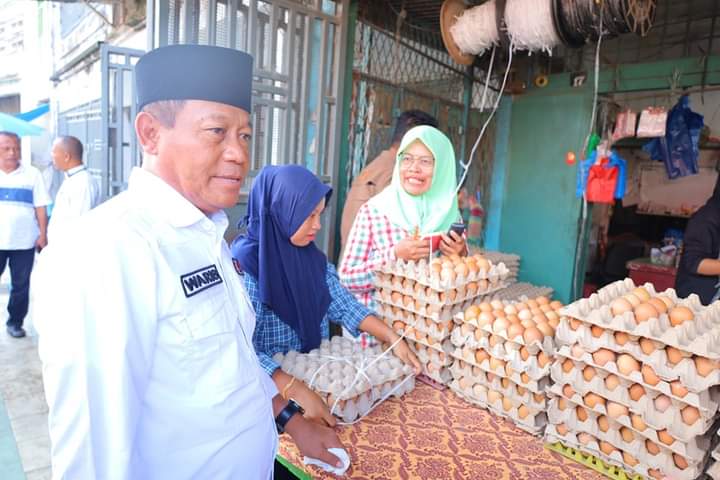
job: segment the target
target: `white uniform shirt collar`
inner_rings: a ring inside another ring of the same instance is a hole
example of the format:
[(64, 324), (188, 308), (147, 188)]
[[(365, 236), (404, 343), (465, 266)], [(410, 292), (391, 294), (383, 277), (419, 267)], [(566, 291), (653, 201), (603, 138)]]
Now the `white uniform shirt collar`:
[(226, 214), (222, 210), (208, 216), (206, 215), (161, 178), (150, 172), (136, 166), (132, 171), (129, 179), (128, 191), (142, 200), (144, 206), (156, 216), (167, 221), (174, 227), (181, 228), (200, 223), (204, 224), (203, 229), (209, 232), (212, 228), (214, 234), (218, 234), (221, 238), (228, 226), (228, 220)]
[(21, 163), (17, 168), (8, 173), (2, 170), (0, 170), (0, 174), (6, 175), (7, 176), (14, 175), (22, 173), (25, 169)]
[(75, 173), (77, 173), (86, 169), (86, 165), (82, 164), (67, 170), (67, 171), (64, 172), (66, 178), (72, 177)]

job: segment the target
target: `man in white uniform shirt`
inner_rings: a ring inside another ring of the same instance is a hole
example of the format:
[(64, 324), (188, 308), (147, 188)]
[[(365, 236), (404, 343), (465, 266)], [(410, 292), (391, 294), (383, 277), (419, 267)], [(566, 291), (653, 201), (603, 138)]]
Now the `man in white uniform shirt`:
[(29, 307), (30, 276), (33, 268), (35, 251), (43, 248), (47, 243), (46, 229), (47, 225), (46, 206), (51, 202), (39, 171), (30, 165), (20, 165), (20, 139), (16, 134), (8, 132), (0, 132), (0, 276), (9, 263), (11, 278), (11, 292), (7, 308), (9, 315), (6, 325), (7, 333), (14, 338), (25, 337), (23, 323)]
[(100, 188), (96, 178), (92, 176), (83, 163), (83, 144), (74, 136), (63, 136), (57, 138), (53, 144), (51, 154), (55, 168), (64, 173), (65, 178), (56, 196), (48, 229), (48, 235), (51, 240), (54, 232), (69, 225), (83, 214), (98, 205), (100, 196)]
[(198, 45), (176, 45), (153, 50), (139, 60), (135, 68), (137, 112), (135, 130), (144, 154), (142, 167), (132, 170), (128, 190), (87, 213), (69, 230), (61, 230), (41, 258), (36, 278), (39, 298), (35, 312), (49, 414), (53, 479), (181, 480), (186, 479), (266, 479), (272, 476), (278, 429), (288, 431), (304, 454), (338, 465), (338, 460), (326, 449), (341, 446), (333, 430), (304, 419), (293, 402), (286, 402), (260, 367), (251, 342), (256, 320), (223, 235), (229, 223), (223, 209), (235, 205), (249, 166), (252, 57), (236, 50)]

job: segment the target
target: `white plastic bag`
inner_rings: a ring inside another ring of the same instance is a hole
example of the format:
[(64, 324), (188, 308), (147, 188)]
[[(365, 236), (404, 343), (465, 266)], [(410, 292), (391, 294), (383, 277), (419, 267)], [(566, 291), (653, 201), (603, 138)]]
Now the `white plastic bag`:
[(668, 112), (664, 107), (647, 107), (642, 112), (640, 116), (637, 132), (637, 138), (644, 138), (661, 137), (665, 136)]

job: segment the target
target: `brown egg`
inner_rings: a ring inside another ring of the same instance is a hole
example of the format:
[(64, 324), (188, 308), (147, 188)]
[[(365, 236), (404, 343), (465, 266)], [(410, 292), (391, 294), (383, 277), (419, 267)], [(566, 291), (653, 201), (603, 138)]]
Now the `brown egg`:
[(559, 398), (557, 403), (558, 407), (558, 409), (562, 411), (566, 409), (568, 404), (567, 400), (564, 398)]
[(660, 450), (659, 446), (655, 443), (648, 439), (646, 439), (645, 444), (646, 449), (650, 454), (654, 456), (658, 454)]
[(632, 467), (636, 466), (639, 462), (636, 458), (627, 452), (623, 451), (623, 459), (624, 463)]
[(600, 415), (597, 419), (598, 428), (603, 432), (607, 432), (608, 431), (610, 427), (608, 418), (604, 415)]
[(540, 296), (535, 299), (538, 305), (545, 305), (549, 304), (549, 300), (547, 297), (543, 296)]
[(654, 341), (648, 338), (640, 338), (640, 339), (639, 343), (642, 351), (645, 355), (650, 355), (655, 352), (656, 348)]
[(559, 317), (553, 318), (547, 317), (549, 318), (548, 321), (549, 325), (555, 329), (557, 329), (559, 325), (560, 321), (560, 319)]
[(648, 303), (643, 303), (635, 307), (634, 311), (635, 319), (638, 324), (649, 320), (653, 318), (657, 318), (659, 316), (658, 311), (654, 308), (652, 304)]
[(600, 444), (600, 449), (603, 453), (607, 455), (611, 455), (615, 450), (616, 452), (616, 448), (610, 444), (611, 443), (605, 441), (601, 441)]
[(562, 364), (562, 369), (564, 373), (570, 373), (574, 368), (574, 364), (571, 359), (566, 359)]
[(641, 416), (636, 414), (631, 414), (630, 416), (631, 420), (631, 424), (635, 430), (642, 432), (643, 431), (647, 428), (645, 423)]
[(518, 337), (523, 337), (524, 330), (525, 330), (523, 326), (522, 325), (518, 323), (514, 323), (509, 326), (507, 331), (507, 335), (509, 339), (513, 340), (517, 338)]
[(698, 420), (700, 416), (700, 412), (696, 407), (692, 406), (687, 406), (681, 410), (681, 415), (684, 423), (688, 425), (692, 425)]
[(643, 379), (648, 385), (655, 386), (659, 383), (660, 379), (649, 364), (643, 364), (641, 370)]
[(473, 383), (470, 379), (466, 377), (461, 377), (458, 383), (461, 389), (465, 390), (472, 387)]
[(616, 402), (607, 402), (607, 409), (608, 415), (612, 418), (617, 419), (628, 415), (628, 408), (625, 406)]
[(563, 307), (563, 305), (560, 301), (556, 300), (553, 301), (549, 303), (550, 306), (555, 312)]
[(521, 419), (525, 419), (530, 413), (529, 409), (524, 405), (522, 405), (518, 410), (518, 414)]
[(536, 326), (535, 322), (531, 319), (527, 319), (529, 320), (521, 320), (521, 324), (525, 329), (534, 327)]
[(667, 429), (664, 429), (657, 432), (658, 440), (662, 443), (669, 446), (673, 444), (676, 440), (668, 433)]
[(707, 377), (711, 373), (717, 368), (717, 364), (709, 359), (705, 357), (696, 356), (694, 359), (695, 367), (698, 374), (703, 377)]
[(657, 480), (662, 480), (666, 477), (665, 476), (659, 469), (648, 469), (648, 475), (654, 479)]
[(666, 313), (668, 309), (667, 305), (661, 300), (658, 298), (652, 298), (647, 302), (650, 304), (657, 310), (659, 314)]
[(605, 405), (605, 399), (602, 397), (594, 393), (589, 393), (584, 396), (583, 400), (585, 405), (592, 409), (597, 405)]
[(403, 297), (401, 293), (397, 292), (393, 292), (391, 296), (391, 301), (396, 304), (398, 304), (402, 303)]
[(504, 372), (505, 366), (505, 362), (495, 357), (490, 357), (490, 361), (489, 365), (491, 371), (496, 372), (499, 370)]
[(506, 318), (509, 323), (512, 324), (516, 324), (520, 325), (521, 323), (521, 321), (518, 316), (514, 315), (508, 315)]
[(526, 329), (523, 335), (524, 340), (526, 344), (530, 344), (534, 342), (542, 342), (543, 338), (543, 335), (541, 331), (534, 327), (531, 327)]
[(621, 427), (620, 432), (621, 436), (626, 443), (631, 443), (635, 440), (635, 436), (632, 430), (626, 427)]
[(617, 363), (618, 369), (620, 373), (626, 376), (630, 376), (634, 372), (640, 371), (640, 364), (635, 358), (628, 354), (622, 354), (617, 358)]
[(539, 364), (540, 368), (544, 368), (550, 361), (549, 357), (543, 352), (539, 352), (537, 356), (538, 366)]
[(526, 372), (522, 372), (520, 376), (522, 383), (526, 384), (530, 383), (530, 379), (531, 380), (529, 376)]
[(495, 319), (494, 315), (490, 312), (486, 312), (484, 311), (479, 314), (477, 322), (479, 327), (483, 327), (487, 325), (491, 325), (494, 321)]
[(614, 333), (615, 342), (619, 345), (622, 346), (626, 344), (629, 339), (629, 335), (627, 333), (618, 331)]
[(480, 314), (481, 312), (479, 307), (474, 305), (469, 307), (465, 310), (464, 317), (466, 321), (469, 320), (477, 318)]
[(604, 383), (606, 387), (609, 391), (613, 391), (620, 385), (620, 381), (618, 377), (614, 374), (609, 374), (605, 379)]
[(684, 398), (686, 394), (687, 396), (688, 390), (684, 386), (679, 380), (678, 380), (671, 382), (670, 386), (672, 394), (680, 398)]
[(474, 330), (474, 338), (478, 341), (483, 340), (481, 339), (485, 336), (485, 332), (480, 328), (478, 328)]
[(538, 308), (539, 306), (538, 302), (534, 299), (531, 299), (526, 302), (529, 309), (531, 310), (534, 308)]
[(583, 370), (582, 374), (584, 379), (588, 382), (589, 382), (595, 377), (596, 371), (592, 366), (586, 366)]
[(623, 298), (619, 298), (615, 300), (610, 304), (610, 310), (615, 317), (624, 313), (633, 310), (633, 305), (627, 299)]
[(495, 310), (491, 313), (493, 314), (495, 318), (506, 318), (507, 316), (504, 311), (505, 310)]
[(492, 312), (493, 308), (491, 304), (487, 302), (483, 302), (479, 304), (479, 308), (481, 312)]
[(505, 412), (509, 412), (513, 407), (511, 400), (507, 397), (504, 397), (502, 401), (502, 405), (503, 409)]
[(642, 287), (637, 287), (639, 288), (634, 289), (632, 293), (634, 295), (638, 298), (643, 302), (645, 302), (649, 301), (651, 297), (649, 293), (646, 289)]
[(517, 308), (518, 313), (524, 310), (528, 310), (528, 307), (526, 303), (522, 302), (519, 302), (515, 304), (516, 310)]
[(667, 309), (671, 309), (674, 305), (674, 302), (668, 297), (664, 296), (660, 295), (662, 296), (655, 297), (657, 298), (663, 302), (666, 306)]
[(574, 318), (570, 318), (569, 321), (570, 326), (571, 330), (576, 331), (582, 324), (583, 323), (579, 320)]
[(588, 418), (588, 414), (586, 410), (582, 407), (577, 405), (576, 410), (576, 415), (578, 419), (582, 422), (586, 421)]
[(410, 307), (411, 305), (415, 305), (415, 308), (419, 310), (423, 305), (424, 307), (424, 302), (420, 300), (416, 301), (420, 303), (420, 307), (419, 309), (415, 300), (412, 296), (408, 295), (403, 296), (403, 305), (406, 307)]
[(593, 337), (598, 338), (602, 336), (605, 331), (605, 329), (594, 324), (591, 328), (591, 333)]
[(561, 423), (555, 426), (555, 430), (561, 435), (567, 435), (568, 430), (567, 426)]
[(487, 396), (488, 400), (491, 405), (494, 405), (497, 401), (501, 401), (503, 397), (502, 397), (501, 393), (495, 390), (489, 390)]
[(687, 321), (692, 321), (694, 317), (694, 313), (689, 308), (682, 306), (677, 306), (679, 307), (672, 308), (669, 313), (670, 322), (672, 326), (677, 326)]
[(496, 347), (496, 345), (504, 343), (504, 340), (501, 336), (497, 335), (491, 335), (489, 338), (488, 342), (490, 347), (492, 348)]
[(402, 332), (404, 328), (405, 324), (403, 322), (399, 321), (395, 321), (394, 323), (393, 321), (393, 330), (395, 330), (397, 332)]
[(542, 305), (539, 307), (541, 311), (545, 314), (549, 313), (553, 311), (551, 307), (548, 305)]
[(504, 332), (506, 331), (509, 325), (509, 322), (504, 318), (497, 318), (493, 323), (493, 332), (497, 333)]
[(463, 264), (458, 264), (454, 269), (455, 272), (457, 276), (461, 277), (466, 278), (469, 272), (468, 268), (467, 266)]
[(519, 385), (516, 385), (516, 389), (517, 393), (520, 397), (522, 397), (527, 393), (527, 389)]
[(680, 350), (670, 346), (666, 346), (665, 349), (668, 361), (671, 365), (675, 365), (679, 363), (683, 358), (682, 352)]
[(507, 378), (501, 378), (501, 385), (506, 391), (510, 386), (510, 380)]
[(537, 327), (544, 336), (548, 337), (553, 338), (555, 334), (555, 330), (549, 325), (551, 324), (544, 322), (546, 323), (539, 323), (538, 322)]
[(537, 315), (533, 315), (532, 320), (536, 325), (547, 322), (547, 318), (545, 315), (541, 314), (535, 314)]
[(571, 399), (575, 393), (575, 392), (571, 385), (567, 384), (563, 386), (562, 391), (563, 395), (568, 398)]
[(673, 459), (675, 464), (680, 470), (684, 470), (688, 467), (688, 463), (684, 457), (676, 453), (673, 453)]
[(517, 315), (517, 317), (521, 320), (519, 321), (528, 320), (532, 318), (532, 313), (528, 310), (521, 310)]
[(528, 350), (525, 346), (522, 346), (519, 351), (521, 357), (523, 361), (527, 361), (529, 359), (530, 355), (530, 354)]
[(642, 303), (640, 299), (635, 295), (631, 293), (624, 296), (622, 297), (626, 300), (631, 304), (633, 308), (634, 308), (641, 304)]
[(534, 399), (536, 403), (542, 403), (545, 398), (545, 395), (541, 393), (533, 393), (533, 399)]
[(602, 367), (606, 365), (607, 363), (615, 361), (615, 353), (610, 350), (606, 349), (600, 349), (594, 352), (592, 356), (594, 361), (598, 366)]
[(571, 349), (571, 353), (574, 358), (580, 359), (584, 355), (585, 351), (580, 344), (574, 344)]
[(634, 401), (639, 401), (645, 394), (646, 393), (644, 387), (640, 384), (636, 383), (632, 385), (631, 385), (629, 389), (629, 394), (630, 398)]
[(664, 394), (660, 394), (655, 398), (654, 403), (655, 409), (661, 413), (663, 413), (670, 407), (672, 403), (670, 398)]
[(593, 436), (585, 432), (581, 433), (577, 435), (578, 440), (582, 445), (586, 445), (595, 439), (594, 438)]

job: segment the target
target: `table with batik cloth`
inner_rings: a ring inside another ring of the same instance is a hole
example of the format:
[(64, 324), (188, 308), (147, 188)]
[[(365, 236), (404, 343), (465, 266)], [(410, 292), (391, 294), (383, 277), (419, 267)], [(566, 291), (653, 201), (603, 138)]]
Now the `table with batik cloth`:
[[(600, 480), (606, 477), (544, 448), (542, 440), (519, 429), (510, 422), (462, 400), (449, 390), (440, 391), (419, 382), (414, 390), (400, 399), (392, 398), (376, 408), (370, 415), (353, 425), (338, 428), (339, 437), (351, 455), (352, 464), (344, 478), (359, 479), (495, 480), (506, 479), (551, 480)], [(280, 455), (293, 464), (304, 468), (313, 478), (324, 479), (339, 478), (314, 467), (304, 466), (295, 445), (286, 434), (281, 437)]]

